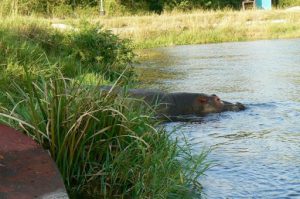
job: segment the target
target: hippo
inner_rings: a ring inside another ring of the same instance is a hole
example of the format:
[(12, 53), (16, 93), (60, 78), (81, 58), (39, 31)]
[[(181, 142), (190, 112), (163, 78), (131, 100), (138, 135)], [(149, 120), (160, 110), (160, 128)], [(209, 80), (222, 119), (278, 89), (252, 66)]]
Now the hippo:
[(238, 111), (245, 110), (246, 107), (242, 104), (238, 102), (234, 104), (226, 101), (221, 100), (216, 94), (209, 95), (201, 93), (176, 92), (172, 93), (164, 92), (159, 90), (147, 89), (129, 89), (125, 91), (124, 89), (117, 87), (105, 86), (101, 86), (100, 90), (107, 92), (111, 92), (117, 94), (126, 95), (130, 97), (138, 99), (142, 99), (148, 104), (152, 106), (156, 106), (157, 114), (158, 118), (165, 118), (169, 120), (178, 120), (178, 118), (184, 118), (184, 116), (199, 116), (201, 117), (211, 113), (218, 113), (226, 111)]

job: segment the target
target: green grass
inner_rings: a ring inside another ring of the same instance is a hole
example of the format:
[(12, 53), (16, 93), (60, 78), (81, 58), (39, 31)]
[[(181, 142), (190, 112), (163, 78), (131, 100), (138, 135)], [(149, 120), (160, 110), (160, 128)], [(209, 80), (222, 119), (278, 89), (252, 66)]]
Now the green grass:
[(295, 6), (299, 6), (300, 5), (300, 1), (298, 0), (280, 0), (279, 3), (280, 6), (284, 7)]
[(158, 126), (159, 122), (153, 119), (154, 110), (141, 102), (100, 92), (99, 85), (110, 83), (121, 85), (131, 84), (136, 79), (133, 67), (134, 56), (130, 42), (102, 29), (101, 26), (81, 21), (74, 21), (74, 29), (66, 30), (58, 30), (51, 27), (52, 21), (40, 18), (15, 16), (1, 18), (0, 24), (0, 122), (13, 127), (25, 133), (32, 138), (50, 152), (59, 169), (71, 198), (190, 198), (201, 194), (201, 186), (199, 180), (209, 165), (206, 161), (207, 152), (194, 155), (188, 142), (176, 141), (176, 137)]
[(13, 78), (22, 81), (24, 74), (23, 67), (26, 66), (35, 77), (39, 76), (50, 77), (55, 71), (57, 66), (66, 77), (75, 78), (83, 74), (90, 74), (90, 78), (95, 79), (98, 77), (104, 81), (115, 81), (123, 72), (122, 80), (124, 83), (129, 81), (134, 74), (133, 71), (132, 62), (134, 55), (129, 41), (120, 38), (108, 31), (104, 30), (99, 26), (91, 24), (82, 20), (76, 29), (64, 30), (59, 30), (52, 27), (50, 22), (39, 18), (14, 16), (16, 17), (4, 18), (0, 21), (0, 70), (1, 74), (0, 81), (1, 85), (4, 85)]
[(81, 85), (80, 81), (64, 78), (60, 73), (46, 80), (42, 78), (33, 79), (30, 73), (25, 68), (25, 84), (16, 82), (11, 85), (15, 93), (0, 93), (6, 100), (5, 106), (1, 106), (0, 116), (1, 122), (21, 130), (41, 144), (44, 148), (49, 150), (63, 177), (66, 186), (72, 198), (81, 197), (122, 198), (191, 198), (196, 194), (201, 194), (201, 186), (198, 179), (209, 166), (205, 161), (206, 152), (195, 155), (191, 152), (189, 143), (181, 144), (164, 130), (155, 128), (156, 124), (151, 117), (152, 109), (132, 108), (137, 103), (131, 103), (130, 99), (120, 98), (108, 93), (101, 93), (97, 87), (88, 87)]

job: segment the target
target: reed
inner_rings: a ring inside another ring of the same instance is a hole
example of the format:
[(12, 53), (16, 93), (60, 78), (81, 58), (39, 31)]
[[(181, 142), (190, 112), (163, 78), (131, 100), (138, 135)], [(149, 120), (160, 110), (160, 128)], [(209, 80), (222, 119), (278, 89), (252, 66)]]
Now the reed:
[(120, 38), (110, 32), (103, 29), (98, 25), (89, 23), (86, 21), (79, 21), (77, 27), (67, 26), (67, 29), (58, 29), (53, 27), (51, 21), (42, 18), (15, 16), (9, 17), (0, 17), (0, 88), (5, 89), (7, 80), (15, 79), (21, 82), (25, 75), (23, 67), (27, 66), (32, 75), (49, 77), (53, 74), (58, 66), (66, 77), (75, 78), (83, 74), (90, 74), (90, 79), (101, 79), (105, 82), (114, 81), (126, 70), (122, 77), (124, 83), (129, 82), (134, 74), (132, 65), (134, 56), (130, 42)]
[(134, 55), (129, 42), (114, 35), (109, 31), (104, 30), (90, 18), (90, 22), (68, 19), (64, 21), (76, 29), (68, 31), (55, 30), (50, 26), (53, 22), (62, 22), (58, 19), (49, 19), (11, 15), (2, 17), (0, 23), (0, 122), (20, 130), (32, 138), (50, 152), (61, 173), (71, 198), (87, 198), (91, 197), (106, 198), (190, 198), (201, 193), (201, 186), (199, 180), (209, 165), (206, 161), (207, 151), (197, 154), (193, 153), (188, 142), (177, 140), (175, 135), (166, 132), (152, 117), (154, 113), (151, 107), (134, 103), (131, 99), (115, 97), (115, 95), (102, 93), (98, 90), (98, 85), (109, 82), (124, 84), (131, 83), (136, 76), (132, 67)]
[(4, 99), (0, 111), (0, 121), (24, 132), (50, 151), (52, 157), (55, 161), (63, 177), (66, 186), (72, 198), (85, 197), (118, 198), (191, 198), (195, 194), (201, 194), (201, 186), (198, 179), (209, 166), (205, 160), (207, 153), (193, 154), (188, 143), (179, 142), (164, 130), (160, 128), (156, 131), (157, 123), (151, 118), (152, 108), (147, 109), (136, 107), (136, 103), (131, 103), (130, 99), (120, 98), (108, 93), (101, 93), (97, 87), (82, 85), (80, 80), (74, 80), (64, 77), (57, 67), (57, 74), (46, 80), (42, 77), (34, 78), (25, 66), (25, 83), (13, 82), (10, 86), (15, 92), (0, 93)]

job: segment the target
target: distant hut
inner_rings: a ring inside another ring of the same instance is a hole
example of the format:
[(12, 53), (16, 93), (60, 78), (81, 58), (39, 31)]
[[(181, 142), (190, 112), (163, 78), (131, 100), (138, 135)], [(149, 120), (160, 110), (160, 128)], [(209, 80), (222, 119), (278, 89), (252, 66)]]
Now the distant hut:
[(256, 0), (256, 4), (255, 2), (257, 8), (262, 9), (268, 10), (272, 9), (272, 0)]
[(242, 8), (245, 10), (246, 9), (253, 8), (269, 10), (272, 9), (272, 0), (243, 0), (242, 4)]

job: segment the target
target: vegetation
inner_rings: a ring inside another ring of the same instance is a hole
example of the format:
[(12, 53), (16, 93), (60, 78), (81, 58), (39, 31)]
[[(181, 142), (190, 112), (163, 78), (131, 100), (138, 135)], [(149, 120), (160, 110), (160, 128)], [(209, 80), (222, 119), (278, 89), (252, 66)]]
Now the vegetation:
[(285, 10), (259, 11), (261, 10), (237, 11), (228, 10), (216, 11), (207, 11), (197, 10), (190, 12), (177, 12), (165, 13), (161, 15), (128, 16), (109, 18), (102, 18), (98, 20), (106, 29), (109, 29), (123, 38), (131, 38), (136, 49), (175, 45), (213, 43), (222, 42), (242, 41), (262, 39), (293, 38), (300, 37), (300, 21), (298, 20), (300, 16), (300, 12)]
[[(49, 150), (63, 177), (67, 188), (72, 198), (89, 197), (94, 196), (104, 198), (189, 198), (201, 193), (199, 178), (209, 166), (205, 161), (207, 152), (197, 155), (192, 153), (188, 142), (177, 140), (158, 126), (158, 122), (153, 119), (153, 109), (140, 102), (125, 98), (121, 98), (109, 93), (102, 93), (97, 89), (99, 85), (108, 83), (122, 85), (128, 85), (135, 81), (135, 72), (133, 67), (134, 57), (133, 49), (146, 48), (171, 45), (251, 40), (256, 39), (300, 37), (299, 12), (277, 10), (268, 12), (258, 11), (237, 12), (230, 9), (240, 7), (239, 1), (233, 0), (222, 1), (218, 0), (159, 0), (143, 1), (115, 0), (105, 1), (108, 14), (147, 13), (142, 16), (98, 17), (97, 0), (58, 0), (54, 1), (24, 0), (2, 0), (0, 10), (0, 121), (23, 131)], [(298, 5), (296, 1), (280, 0), (280, 6)], [(41, 15), (45, 17), (70, 17), (66, 19), (34, 17)], [(82, 15), (89, 18), (82, 21)], [(212, 11), (206, 9), (220, 9), (226, 9)], [(132, 43), (126, 38), (132, 38)], [(55, 25), (61, 26), (55, 29)]]
[[(240, 0), (149, 0), (134, 0), (136, 1), (128, 0), (104, 0), (105, 8), (109, 14), (139, 13), (152, 12), (160, 13), (167, 10), (172, 10), (176, 9), (183, 10), (189, 10), (197, 8), (208, 9), (212, 8), (217, 9), (228, 7), (235, 8), (240, 8)], [(91, 8), (98, 9), (99, 5), (99, 0), (58, 0), (50, 1), (42, 0), (44, 1), (36, 0), (2, 0), (2, 12), (8, 13), (12, 12), (16, 12), (19, 14), (29, 14), (36, 13), (50, 15), (55, 14), (55, 15), (63, 13), (65, 14), (71, 14), (75, 10), (84, 8), (85, 9)]]
[(25, 84), (13, 83), (13, 89), (17, 92), (4, 94), (9, 101), (0, 111), (1, 121), (24, 131), (51, 152), (51, 156), (56, 162), (65, 182), (66, 186), (75, 199), (80, 193), (87, 197), (96, 196), (106, 198), (181, 198), (186, 197), (190, 198), (192, 193), (201, 193), (201, 187), (198, 181), (199, 176), (206, 170), (208, 165), (204, 162), (206, 154), (193, 155), (187, 146), (179, 145), (177, 141), (172, 139), (163, 129), (155, 131), (153, 120), (140, 109), (133, 109), (128, 102), (113, 95), (100, 93), (98, 89), (84, 86), (77, 81), (64, 78), (60, 73), (46, 81), (43, 77), (33, 81), (29, 71), (25, 70), (26, 74)]
[(299, 6), (300, 5), (300, 1), (298, 0), (280, 0), (278, 1), (280, 6), (280, 7), (284, 7), (295, 6)]
[(101, 78), (105, 81), (115, 81), (123, 72), (122, 79), (124, 83), (134, 76), (132, 64), (134, 54), (128, 40), (122, 40), (108, 31), (102, 30), (100, 26), (92, 25), (82, 21), (77, 28), (64, 31), (57, 30), (50, 26), (48, 21), (40, 19), (37, 20), (32, 17), (10, 17), (0, 21), (0, 69), (1, 75), (0, 80), (1, 86), (6, 87), (6, 81), (10, 81), (14, 78), (21, 82), (24, 75), (24, 65), (36, 77), (40, 75), (50, 77), (57, 67), (61, 69), (66, 77), (75, 78), (83, 74), (93, 74)]
[(120, 98), (108, 93), (101, 93), (98, 89), (101, 83), (129, 84), (134, 81), (135, 76), (132, 65), (134, 55), (130, 43), (95, 25), (81, 21), (75, 22), (74, 26), (67, 26), (62, 30), (51, 27), (51, 22), (45, 19), (31, 17), (11, 16), (2, 18), (0, 25), (0, 61), (0, 122), (7, 124), (24, 132), (50, 151), (52, 157), (55, 161), (63, 177), (66, 186), (72, 198), (88, 198), (92, 197), (101, 198), (190, 198), (195, 194), (201, 194), (199, 179), (208, 166), (205, 160), (206, 152), (196, 155), (192, 153), (187, 142), (178, 141), (163, 129), (159, 128), (152, 116), (153, 112), (152, 108), (125, 98)]
[[(199, 9), (205, 10), (231, 9), (241, 9), (241, 0), (133, 0), (103, 0), (105, 9), (108, 15), (124, 15), (152, 13), (159, 13), (168, 12), (176, 10), (185, 11)], [(26, 15), (37, 14), (47, 16), (60, 16), (62, 17), (78, 15), (99, 15), (99, 0), (54, 0), (50, 1), (44, 0), (2, 0), (1, 2), (0, 13), (7, 15), (8, 14), (17, 14)], [(284, 7), (300, 5), (300, 0), (272, 0), (274, 6)]]
[[(131, 13), (144, 12), (149, 12), (162, 13), (163, 11), (180, 10), (204, 9), (212, 9), (235, 8), (240, 8), (240, 1), (238, 0), (149, 0), (151, 1), (141, 0), (134, 1), (128, 0), (123, 0), (119, 1), (109, 1), (109, 3), (115, 2), (114, 5), (116, 7), (121, 7), (125, 8), (122, 10), (128, 10), (126, 11)], [(107, 10), (111, 10), (109, 6)]]

